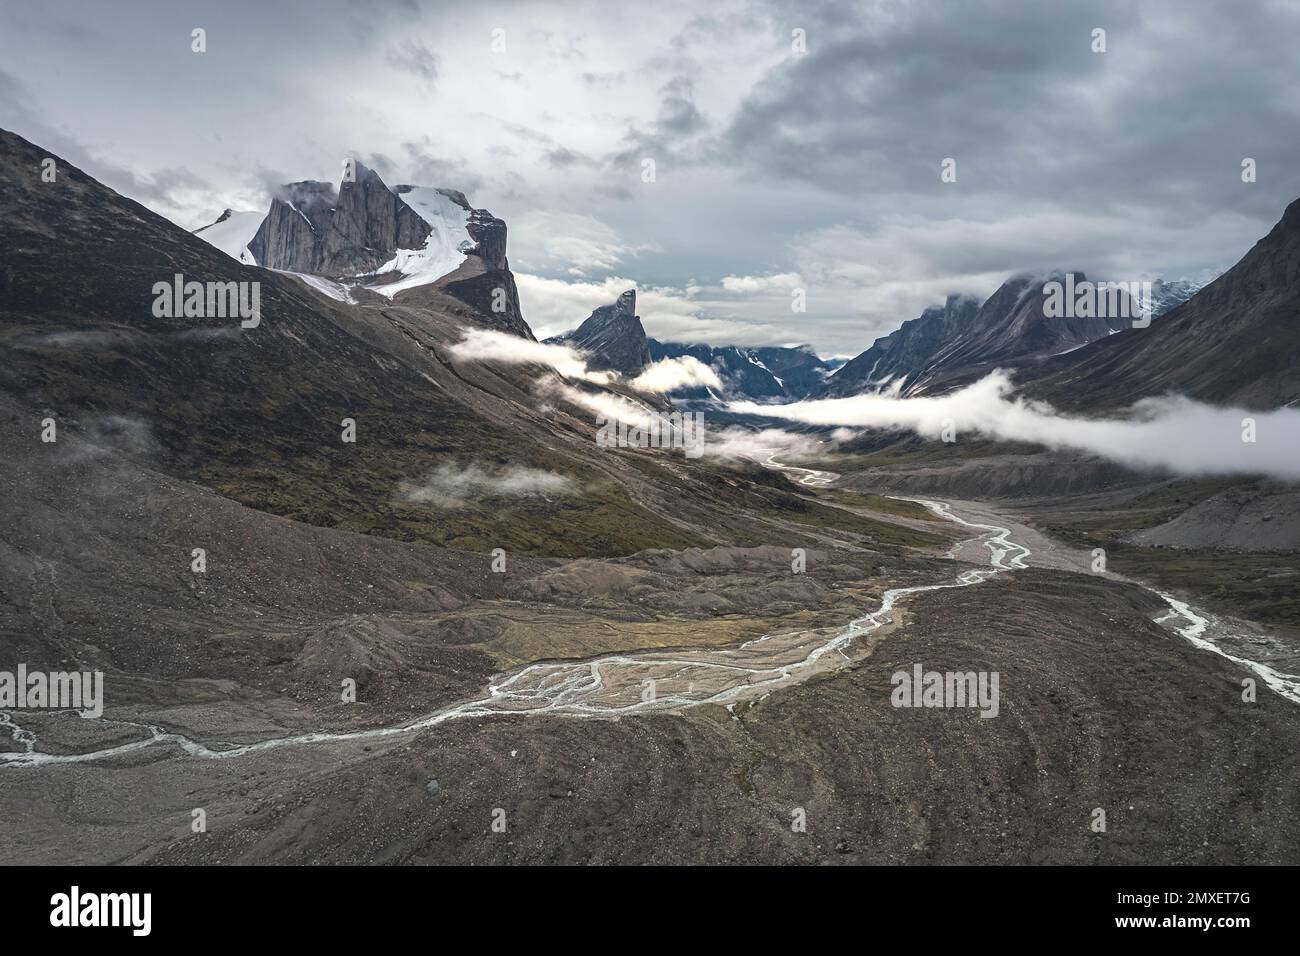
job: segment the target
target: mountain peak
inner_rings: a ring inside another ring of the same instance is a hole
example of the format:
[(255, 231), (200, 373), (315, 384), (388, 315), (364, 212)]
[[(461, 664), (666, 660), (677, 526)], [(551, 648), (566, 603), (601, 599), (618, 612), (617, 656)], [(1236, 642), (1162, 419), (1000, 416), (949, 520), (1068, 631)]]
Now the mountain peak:
[(552, 343), (570, 345), (590, 354), (589, 366), (596, 369), (617, 371), (633, 377), (651, 362), (647, 336), (636, 313), (636, 292), (632, 288), (622, 293), (614, 303), (599, 307), (574, 331), (547, 340)]

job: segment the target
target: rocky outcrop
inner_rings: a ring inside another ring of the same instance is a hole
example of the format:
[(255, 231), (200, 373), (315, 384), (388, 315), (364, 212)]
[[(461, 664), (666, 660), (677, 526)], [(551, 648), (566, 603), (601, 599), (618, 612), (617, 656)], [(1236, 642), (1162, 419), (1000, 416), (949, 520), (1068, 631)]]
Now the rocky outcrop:
[(901, 388), (905, 389), (914, 384), (921, 374), (930, 367), (935, 356), (946, 342), (953, 342), (974, 319), (979, 309), (978, 301), (965, 296), (949, 296), (944, 305), (925, 310), (920, 317), (904, 322), (899, 329), (877, 340), (872, 347), (845, 364), (829, 378), (821, 392), (821, 397), (841, 397), (888, 388), (901, 380)]
[(546, 340), (551, 343), (570, 345), (589, 354), (588, 365), (592, 369), (617, 371), (625, 375), (634, 376), (640, 373), (651, 361), (647, 337), (636, 311), (636, 290), (626, 290), (615, 303), (597, 308), (575, 331)]
[(430, 234), (430, 226), (380, 179), (378, 173), (357, 163), (355, 181), (344, 180), (336, 193), (329, 183), (310, 181), (288, 184), (274, 196), (268, 214), (249, 246), (258, 263), (270, 268), (318, 275), (338, 279), (374, 271), (390, 260), (398, 249), (419, 249)]
[(480, 314), (479, 324), (489, 328), (530, 339), (534, 338), (532, 331), (523, 317), (514, 276), (507, 268), (479, 272), (468, 265), (455, 273), (441, 286), (441, 290), (464, 302)]

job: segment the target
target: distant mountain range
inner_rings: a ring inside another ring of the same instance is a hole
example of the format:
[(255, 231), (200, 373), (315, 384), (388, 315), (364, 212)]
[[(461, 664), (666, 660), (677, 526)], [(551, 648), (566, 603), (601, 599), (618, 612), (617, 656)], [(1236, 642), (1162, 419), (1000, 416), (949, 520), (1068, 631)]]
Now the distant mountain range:
[[(57, 488), (56, 501), (84, 503), (84, 469), (113, 466), (112, 477), (86, 483), (111, 489), (118, 505), (77, 514), (115, 526), (98, 537), (72, 521), (58, 538), (48, 524), (21, 531), (39, 550), (32, 567), (82, 552), (89, 535), (121, 547), (101, 566), (133, 569), (126, 579), (161, 630), (142, 645), (153, 662), (170, 653), (175, 621), (152, 613), (169, 572), (163, 549), (196, 535), (226, 555), (260, 553), (293, 533), (281, 519), (358, 533), (342, 551), (360, 555), (371, 535), (485, 554), (497, 547), (510, 550), (513, 570), (526, 554), (590, 556), (753, 541), (756, 533), (787, 540), (791, 513), (825, 525), (838, 518), (792, 496), (784, 478), (756, 465), (699, 460), (683, 473), (682, 456), (635, 448), (594, 454), (592, 399), (603, 398), (601, 386), (564, 377), (546, 364), (461, 358), (455, 350), (469, 330), (505, 331), (531, 342), (528, 324), (494, 308), (497, 291), (515, 288), (505, 256), (505, 224), (479, 233), (450, 274), (411, 265), (439, 226), (426, 220), (427, 234), (402, 210), (410, 191), (390, 191), (374, 175), (341, 184), (335, 204), (312, 209), (313, 223), (291, 198), (241, 223), (234, 212), (195, 235), (101, 184), (71, 163), (9, 131), (0, 130), (0, 420), (11, 436), (23, 430), (24, 459), (0, 455), (6, 487)], [(261, 323), (245, 328), (238, 317), (200, 307), (191, 315), (156, 308), (158, 284), (169, 290), (176, 274), (208, 288), (258, 285)], [(185, 533), (159, 540), (121, 530), (168, 513)], [(242, 610), (269, 579), (252, 574), (237, 584), (218, 573), (215, 582), (231, 581), (230, 606)], [(456, 551), (454, 579), (492, 590), (503, 576), (481, 570), (466, 576), (463, 552)], [(0, 561), (0, 592), (12, 593), (31, 567)], [(58, 442), (47, 447), (32, 436), (47, 416), (58, 424)], [(307, 220), (291, 242), (280, 214), (286, 209)], [(425, 499), (446, 490), (459, 499), (453, 507), (431, 507)], [(359, 252), (341, 234), (370, 236), (379, 245)], [(337, 557), (332, 544), (309, 557), (314, 569)], [(424, 578), (419, 590), (436, 606), (444, 592)], [(258, 262), (327, 269), (323, 276), (251, 263)], [(311, 580), (299, 596), (308, 604), (325, 592)], [(26, 500), (17, 507), (26, 522), (44, 516)], [(394, 261), (393, 268), (348, 276), (348, 270)], [(42, 163), (56, 161), (57, 181), (41, 181)], [(184, 617), (192, 620), (195, 600), (186, 590)], [(77, 577), (71, 566), (60, 564), (59, 580)], [(392, 248), (425, 236), (421, 249)], [(395, 575), (415, 580), (425, 569)]]
[[(1050, 316), (1043, 287), (1052, 280), (1065, 281), (1065, 272), (1044, 276), (1013, 276), (983, 303), (968, 296), (950, 296), (943, 306), (930, 308), (847, 363), (828, 382), (818, 397), (841, 397), (868, 392), (892, 391), (904, 397), (940, 393), (969, 383), (1000, 367), (1019, 368), (1074, 351), (1130, 326), (1132, 319), (1113, 316)], [(1157, 318), (1192, 296), (1199, 288), (1187, 279), (1174, 283), (1153, 282), (1151, 313)], [(1076, 283), (1088, 281), (1082, 272), (1072, 273)]]
[[(939, 394), (967, 384), (998, 368), (1007, 369), (1027, 392), (1071, 408), (1110, 408), (1169, 391), (1212, 402), (1235, 402), (1266, 409), (1300, 400), (1300, 373), (1291, 358), (1300, 350), (1300, 205), (1293, 203), (1273, 230), (1230, 270), (1207, 284), (1190, 278), (1153, 283), (1149, 328), (1109, 314), (1054, 315), (1047, 307), (1046, 283), (1061, 276), (1013, 276), (983, 302), (968, 296), (950, 296), (841, 365), (818, 357), (809, 347), (756, 347), (661, 341), (648, 337), (637, 312), (634, 289), (596, 310), (572, 331), (551, 340), (586, 352), (590, 366), (635, 376), (652, 362), (690, 356), (715, 370), (722, 388), (688, 387), (669, 396), (680, 401), (777, 403), (887, 391), (904, 397)], [(445, 295), (463, 304), (466, 322), (532, 339), (506, 255), (506, 224), (453, 189), (407, 185), (387, 186), (376, 171), (356, 163), (337, 186), (319, 181), (290, 182), (276, 190), (265, 212), (228, 211), (194, 234), (239, 264), (292, 274), (314, 291), (348, 305), (427, 307)]]
[(821, 388), (834, 367), (818, 357), (809, 347), (749, 347), (663, 342), (648, 337), (636, 313), (636, 290), (626, 290), (614, 304), (599, 307), (573, 331), (547, 339), (547, 343), (569, 345), (586, 352), (590, 368), (616, 371), (633, 378), (652, 362), (689, 356), (714, 369), (723, 384), (721, 395), (708, 387), (689, 387), (670, 393), (672, 398), (681, 400), (785, 402), (805, 398)]
[(684, 390), (673, 397), (694, 399), (717, 398), (763, 402), (782, 402), (798, 400), (811, 396), (822, 388), (833, 368), (807, 346), (787, 347), (771, 346), (765, 347), (717, 346), (668, 342), (649, 339), (650, 354), (654, 360), (691, 356), (714, 369), (724, 386), (723, 396), (715, 396), (707, 389)]
[(1261, 410), (1300, 402), (1300, 282), (1300, 199), (1288, 205), (1280, 221), (1234, 266), (1144, 328), (1130, 328), (1070, 354), (1050, 359), (1026, 378), (1029, 391), (1066, 408), (1102, 408), (1126, 405), (1145, 397), (1173, 392), (1216, 404), (1234, 403)]
[[(968, 296), (950, 296), (942, 306), (931, 307), (848, 362), (823, 360), (809, 347), (754, 347), (661, 341), (648, 337), (636, 312), (635, 290), (624, 291), (617, 302), (598, 308), (573, 331), (547, 339), (547, 343), (570, 345), (586, 353), (591, 368), (615, 370), (633, 378), (651, 362), (690, 356), (713, 369), (723, 384), (721, 391), (702, 386), (679, 389), (669, 397), (681, 401), (785, 403), (810, 398), (830, 398), (885, 391), (905, 397), (939, 393), (967, 384), (998, 368), (1025, 368), (1077, 350), (1130, 326), (1131, 318), (1084, 316), (1048, 317), (1044, 285), (1053, 279), (1064, 280), (1065, 272), (1053, 275), (1012, 277), (984, 302)], [(1172, 283), (1154, 282), (1149, 307), (1157, 318), (1193, 296), (1200, 286), (1188, 279)], [(1088, 281), (1084, 273), (1072, 273), (1074, 283)]]

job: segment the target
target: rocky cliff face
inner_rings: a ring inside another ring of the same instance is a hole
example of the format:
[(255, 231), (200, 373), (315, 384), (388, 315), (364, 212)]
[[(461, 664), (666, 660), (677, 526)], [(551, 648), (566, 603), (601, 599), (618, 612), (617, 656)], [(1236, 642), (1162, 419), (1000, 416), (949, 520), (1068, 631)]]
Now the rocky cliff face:
[(338, 188), (323, 181), (295, 182), (279, 187), (266, 214), (225, 212), (220, 219), (195, 233), (240, 261), (273, 269), (323, 277), (333, 297), (349, 301), (359, 287), (406, 304), (418, 304), (424, 294), (406, 295), (411, 289), (435, 287), (460, 299), (480, 313), (482, 325), (532, 339), (532, 333), (523, 318), (515, 283), (507, 262), (507, 225), (486, 210), (474, 208), (461, 191), (406, 185), (388, 187), (375, 171), (357, 164), (354, 180), (344, 180)]
[[(831, 377), (822, 393), (823, 397), (839, 397), (897, 387), (903, 396), (940, 393), (965, 385), (1000, 367), (1015, 368), (1028, 366), (1091, 343), (1131, 324), (1128, 317), (1064, 314), (1053, 314), (1047, 307), (1046, 283), (1064, 279), (1065, 273), (1045, 276), (1017, 276), (1008, 280), (982, 304), (968, 297), (950, 296), (943, 307), (927, 309), (919, 318), (905, 323), (895, 332), (876, 341), (870, 349), (853, 359)], [(1074, 272), (1074, 282), (1087, 282), (1084, 273)]]
[(845, 364), (829, 378), (819, 397), (840, 397), (889, 388), (900, 380), (904, 390), (914, 385), (922, 372), (929, 368), (935, 356), (946, 342), (954, 342), (965, 327), (973, 321), (979, 308), (976, 300), (962, 296), (949, 296), (944, 306), (927, 309), (920, 317), (903, 323), (895, 332), (876, 340), (872, 347)]
[(288, 184), (273, 198), (268, 214), (249, 246), (258, 263), (266, 267), (339, 279), (375, 271), (393, 258), (397, 250), (422, 248), (431, 231), (430, 225), (385, 184), (375, 171), (357, 164), (355, 181), (343, 181), (336, 194), (331, 184), (315, 181)]
[(647, 337), (639, 317), (635, 314), (636, 306), (636, 290), (626, 290), (614, 304), (597, 308), (575, 331), (546, 340), (551, 343), (569, 345), (590, 354), (589, 367), (600, 370), (613, 370), (629, 376), (638, 375), (651, 361)]

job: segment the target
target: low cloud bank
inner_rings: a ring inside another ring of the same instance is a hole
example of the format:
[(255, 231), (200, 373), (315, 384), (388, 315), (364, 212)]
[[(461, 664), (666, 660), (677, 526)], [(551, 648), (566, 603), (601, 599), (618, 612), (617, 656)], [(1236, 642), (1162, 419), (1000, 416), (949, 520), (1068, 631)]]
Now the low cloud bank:
[(526, 339), (516, 335), (481, 329), (465, 329), (463, 339), (449, 348), (453, 358), (466, 361), (494, 361), (506, 364), (535, 364), (549, 366), (565, 377), (581, 379), (596, 384), (607, 384), (616, 377), (615, 373), (589, 371), (582, 352), (569, 346), (546, 344)]
[(544, 497), (568, 494), (577, 489), (574, 482), (566, 476), (539, 469), (517, 466), (486, 468), (474, 463), (463, 466), (451, 463), (443, 463), (421, 482), (400, 482), (396, 496), (399, 500), (448, 508), (463, 507), (467, 502), (491, 499)]
[(690, 355), (676, 358), (666, 358), (653, 363), (628, 383), (631, 387), (643, 391), (665, 393), (688, 387), (710, 387), (721, 390), (723, 386), (716, 372), (709, 366)]
[(739, 428), (727, 428), (707, 435), (705, 450), (707, 455), (729, 458), (750, 459), (762, 463), (772, 456), (803, 457), (827, 453), (833, 450), (834, 443), (777, 428), (772, 428), (755, 431)]
[(549, 366), (566, 378), (577, 379), (600, 385), (622, 382), (639, 391), (663, 393), (686, 387), (710, 386), (721, 390), (722, 384), (713, 369), (691, 356), (665, 359), (650, 365), (638, 376), (629, 380), (616, 372), (588, 369), (586, 353), (570, 346), (540, 343), (511, 334), (491, 330), (466, 329), (461, 340), (450, 347), (451, 356), (462, 361), (493, 361), (509, 364), (533, 364)]
[(1045, 403), (1014, 397), (1010, 375), (1000, 370), (963, 389), (943, 396), (902, 399), (891, 395), (867, 395), (775, 405), (740, 402), (729, 403), (733, 411), (826, 426), (909, 429), (926, 438), (940, 440), (946, 429), (955, 429), (956, 439), (975, 434), (1006, 441), (1031, 442), (1055, 449), (1070, 449), (1099, 455), (1132, 467), (1167, 470), (1192, 475), (1263, 474), (1287, 480), (1300, 479), (1300, 409), (1282, 408), (1267, 413), (1215, 407), (1179, 397), (1149, 398), (1134, 405), (1127, 419), (1088, 419), (1063, 415)]
[[(837, 433), (828, 441), (778, 428), (756, 430), (734, 427), (716, 429), (710, 428), (706, 411), (703, 455), (711, 457), (752, 460), (761, 463), (774, 456), (809, 456), (831, 452), (846, 434)], [(661, 413), (619, 395), (606, 392), (594, 393), (562, 385), (556, 391), (560, 397), (572, 404), (586, 408), (607, 421), (621, 421), (643, 430), (650, 428), (652, 417), (663, 417)]]

